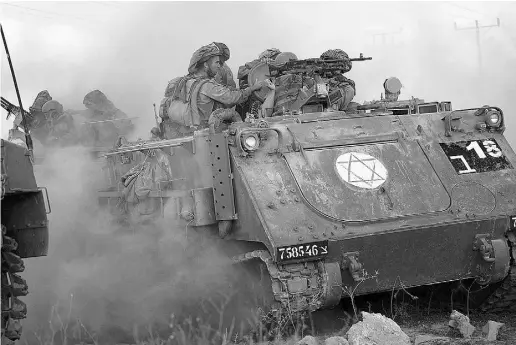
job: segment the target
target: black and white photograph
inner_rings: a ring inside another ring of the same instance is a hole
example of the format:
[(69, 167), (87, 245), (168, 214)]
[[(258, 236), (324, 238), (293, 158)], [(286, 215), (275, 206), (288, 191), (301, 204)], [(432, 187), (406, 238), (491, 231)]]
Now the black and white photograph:
[(1, 67), (1, 345), (516, 345), (516, 2), (510, 1), (50, 1), (1, 0), (0, 5)]

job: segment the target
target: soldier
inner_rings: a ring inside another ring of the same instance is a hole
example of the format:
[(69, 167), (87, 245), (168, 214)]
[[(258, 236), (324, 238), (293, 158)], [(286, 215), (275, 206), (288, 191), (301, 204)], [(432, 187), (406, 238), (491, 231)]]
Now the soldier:
[(95, 90), (88, 93), (84, 98), (83, 103), (87, 109), (84, 114), (87, 119), (81, 126), (80, 134), (82, 142), (86, 145), (103, 145), (113, 141), (119, 135), (125, 135), (131, 132), (134, 127), (134, 125), (125, 113), (119, 109), (107, 98), (105, 94), (98, 90)]
[(239, 67), (237, 78), (239, 80), (239, 84), (241, 89), (247, 87), (248, 83), (247, 77), (252, 68), (256, 66), (259, 62), (268, 62), (275, 59), (281, 52), (278, 48), (269, 48), (259, 54), (258, 58)]
[(209, 117), (214, 110), (222, 108), (226, 109), (227, 114), (221, 114), (219, 118), (230, 119), (236, 119), (235, 115), (239, 115), (232, 109), (228, 109), (246, 100), (252, 92), (268, 85), (271, 81), (264, 81), (243, 90), (233, 90), (219, 83), (213, 79), (220, 70), (229, 54), (229, 50), (225, 44), (214, 42), (195, 51), (190, 61), (188, 70), (189, 75), (171, 80), (165, 92), (165, 98), (161, 104), (160, 114), (163, 118), (168, 138), (189, 135), (197, 128), (204, 128), (208, 126)]
[[(342, 111), (346, 110), (353, 98), (356, 94), (355, 84), (353, 80), (344, 77), (343, 73), (349, 72), (352, 67), (352, 62), (348, 61), (346, 70), (335, 73), (328, 81), (330, 94), (334, 90), (338, 88), (342, 91), (342, 98), (339, 99), (337, 103), (337, 108)], [(345, 52), (340, 49), (331, 49), (323, 53), (320, 58), (324, 60), (331, 60), (338, 59), (349, 60), (349, 56)]]
[(236, 83), (235, 83), (233, 74), (231, 70), (225, 61), (222, 67), (215, 77), (215, 81), (232, 89), (236, 89)]
[(84, 98), (83, 103), (88, 110), (89, 110), (89, 114), (92, 120), (123, 119), (128, 117), (124, 112), (114, 106), (114, 105), (100, 90), (95, 90), (88, 93)]
[[(52, 98), (47, 90), (44, 90), (39, 92), (29, 110), (30, 116), (26, 119), (29, 130), (40, 128), (44, 126), (46, 121), (44, 115), (41, 110), (43, 105), (48, 101), (52, 100)], [(17, 114), (13, 122), (13, 129), (16, 130), (22, 126), (22, 119), (21, 114)]]
[(43, 105), (41, 109), (46, 119), (46, 126), (48, 129), (47, 136), (44, 141), (44, 144), (51, 145), (57, 142), (63, 145), (68, 145), (75, 144), (77, 138), (75, 128), (73, 117), (71, 115), (64, 112), (63, 107), (57, 100), (50, 100)]

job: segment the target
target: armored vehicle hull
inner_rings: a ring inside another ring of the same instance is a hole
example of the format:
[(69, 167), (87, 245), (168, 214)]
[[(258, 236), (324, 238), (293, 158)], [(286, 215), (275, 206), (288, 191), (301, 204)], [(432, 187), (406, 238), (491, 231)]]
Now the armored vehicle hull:
[(46, 189), (38, 186), (35, 179), (33, 168), (27, 149), (23, 147), (1, 139), (1, 155), (2, 199), (1, 205), (2, 247), (2, 344), (7, 344), (20, 338), (22, 330), (20, 320), (26, 317), (27, 311), (26, 305), (18, 298), (27, 295), (28, 291), (27, 283), (19, 274), (24, 271), (24, 263), (22, 259), (44, 256), (48, 254), (48, 244), (49, 236), (48, 229), (47, 210), (46, 205), (50, 207), (46, 193)]
[[(424, 111), (406, 111), (397, 116), (385, 105), (373, 112), (329, 112), (273, 117), (250, 122), (234, 123), (225, 131), (203, 130), (190, 137), (125, 145), (107, 154), (110, 187), (98, 193), (100, 203), (115, 205), (127, 192), (119, 177), (144, 159), (126, 158), (141, 150), (167, 151), (169, 175), (147, 187), (147, 200), (154, 199), (154, 211), (163, 214), (164, 205), (173, 204), (177, 218), (194, 227), (210, 227), (226, 240), (252, 244), (256, 249), (233, 256), (236, 263), (257, 261), (268, 269), (274, 310), (309, 311), (333, 307), (344, 297), (418, 286), (470, 279), (481, 285), (499, 285), (508, 290), (514, 274), (516, 215), (516, 155), (503, 135), (504, 127), (502, 110), (492, 107), (451, 111), (451, 103), (438, 103)], [(498, 293), (487, 302), (498, 307), (505, 304)], [(124, 155), (126, 165), (125, 171), (120, 159)]]

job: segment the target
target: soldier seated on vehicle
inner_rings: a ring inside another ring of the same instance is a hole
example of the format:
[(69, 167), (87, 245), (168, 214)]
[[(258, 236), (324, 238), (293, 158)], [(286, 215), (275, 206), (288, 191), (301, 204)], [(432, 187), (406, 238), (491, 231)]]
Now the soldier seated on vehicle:
[(169, 139), (193, 134), (195, 130), (208, 127), (208, 121), (211, 114), (214, 110), (221, 108), (227, 109), (245, 101), (253, 91), (258, 90), (268, 85), (266, 80), (243, 90), (234, 90), (217, 82), (214, 78), (220, 70), (222, 65), (229, 57), (229, 50), (225, 44), (214, 42), (195, 51), (190, 61), (188, 72), (186, 76), (176, 78), (170, 81), (165, 91), (165, 97), (160, 104), (160, 115), (163, 119), (166, 136)]
[[(328, 79), (329, 90), (330, 94), (331, 92), (339, 88), (342, 92), (342, 97), (336, 103), (336, 110), (345, 111), (355, 95), (356, 95), (356, 90), (354, 81), (345, 77), (343, 74), (349, 72), (352, 67), (352, 62), (348, 61), (346, 70), (340, 71), (335, 72), (332, 77)], [(335, 60), (333, 59), (349, 60), (349, 55), (340, 49), (330, 49), (323, 53), (320, 58), (324, 60)]]

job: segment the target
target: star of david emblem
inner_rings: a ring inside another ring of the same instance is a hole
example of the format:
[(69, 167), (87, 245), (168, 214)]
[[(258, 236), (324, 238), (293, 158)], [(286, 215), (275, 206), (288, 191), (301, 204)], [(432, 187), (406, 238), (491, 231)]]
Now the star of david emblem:
[(365, 153), (351, 152), (350, 153), (346, 153), (339, 156), (336, 161), (336, 169), (340, 176), (344, 181), (357, 187), (371, 189), (381, 186), (387, 180), (387, 170), (383, 164), (377, 159)]

